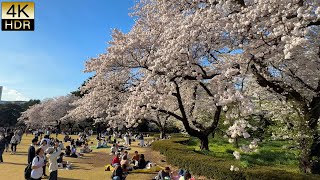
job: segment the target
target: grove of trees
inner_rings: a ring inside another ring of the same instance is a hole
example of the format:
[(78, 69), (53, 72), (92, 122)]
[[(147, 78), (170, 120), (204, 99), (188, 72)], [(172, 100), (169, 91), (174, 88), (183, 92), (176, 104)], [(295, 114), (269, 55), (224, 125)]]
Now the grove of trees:
[[(223, 124), (228, 126), (225, 133), (233, 144), (240, 138), (248, 139), (248, 150), (256, 149), (259, 137), (255, 131), (259, 129), (262, 133), (271, 121), (278, 128), (271, 129), (274, 136), (281, 138), (287, 137), (290, 132), (294, 134), (293, 138), (300, 151), (299, 159), (301, 171), (306, 172), (313, 168), (315, 163), (320, 162), (320, 137), (319, 132), (320, 96), (320, 1), (298, 0), (185, 0), (141, 0), (136, 3), (132, 15), (136, 22), (127, 34), (115, 29), (106, 52), (86, 62), (86, 71), (96, 74), (81, 87), (82, 97), (76, 98), (69, 96), (44, 102), (31, 108), (22, 115), (28, 122), (37, 124), (44, 121), (50, 123), (61, 119), (79, 122), (90, 118), (97, 122), (108, 123), (110, 127), (124, 128), (135, 127), (142, 121), (154, 122), (165, 134), (165, 125), (168, 120), (177, 122), (179, 128), (200, 140), (202, 150), (209, 150), (208, 137), (216, 132)], [(31, 115), (40, 111), (44, 113)], [(38, 121), (32, 122), (31, 118)]]

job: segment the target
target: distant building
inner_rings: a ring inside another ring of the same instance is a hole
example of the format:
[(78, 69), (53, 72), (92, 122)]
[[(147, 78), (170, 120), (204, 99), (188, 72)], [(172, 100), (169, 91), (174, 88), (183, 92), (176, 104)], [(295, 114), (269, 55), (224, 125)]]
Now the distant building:
[(27, 102), (28, 101), (2, 101), (1, 97), (2, 99), (3, 86), (0, 86), (0, 104), (23, 104)]
[(28, 101), (0, 101), (0, 104), (23, 104), (27, 102)]
[(0, 100), (1, 102), (2, 94), (3, 86), (0, 86)]

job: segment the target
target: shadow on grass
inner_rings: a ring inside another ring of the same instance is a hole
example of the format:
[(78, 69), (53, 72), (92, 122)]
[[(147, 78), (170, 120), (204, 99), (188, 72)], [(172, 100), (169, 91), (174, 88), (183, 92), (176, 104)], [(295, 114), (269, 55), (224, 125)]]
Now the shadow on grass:
[(25, 153), (18, 153), (11, 155), (13, 156), (17, 155), (20, 156), (27, 156), (29, 154)]
[(72, 166), (72, 170), (73, 169), (83, 170), (88, 171), (93, 169), (87, 168), (83, 168), (73, 164)]
[(20, 165), (27, 166), (27, 163), (23, 164), (25, 163), (17, 163), (7, 162), (2, 163), (5, 164), (9, 164), (16, 165)]
[(246, 154), (242, 155), (242, 160), (246, 161), (250, 164), (261, 165), (265, 166), (276, 165), (297, 165), (297, 158), (294, 153), (290, 152), (281, 151), (279, 152), (275, 152), (268, 150), (262, 150), (261, 152), (254, 154), (249, 154), (251, 155)]

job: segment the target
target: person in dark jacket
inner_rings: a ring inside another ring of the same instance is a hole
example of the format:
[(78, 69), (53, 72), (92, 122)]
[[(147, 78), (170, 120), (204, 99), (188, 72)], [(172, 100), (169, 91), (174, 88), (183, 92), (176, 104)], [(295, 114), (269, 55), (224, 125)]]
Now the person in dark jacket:
[(115, 168), (113, 172), (111, 177), (112, 179), (113, 180), (124, 180), (125, 178), (125, 174), (124, 176), (123, 170), (120, 165), (121, 164), (117, 164), (116, 163)]
[(144, 155), (145, 154), (141, 154), (140, 157), (139, 161), (138, 162), (138, 168), (140, 169), (144, 169), (146, 167), (147, 163), (145, 160)]
[(29, 148), (28, 151), (28, 164), (32, 163), (32, 161), (34, 158), (36, 154), (35, 149), (36, 144), (37, 146), (37, 139), (34, 138), (32, 141), (32, 143)]
[(5, 145), (5, 149), (7, 153), (9, 148), (9, 147), (12, 136), (14, 136), (9, 132), (11, 131), (8, 131), (5, 136), (5, 141), (6, 139)]
[(4, 162), (3, 161), (3, 157), (2, 156), (5, 149), (6, 140), (4, 134), (5, 133), (0, 132), (0, 163)]
[(156, 178), (156, 180), (166, 180), (166, 179), (170, 180), (171, 179), (170, 176), (171, 178), (170, 168), (169, 167), (165, 167), (165, 169), (164, 170), (160, 170)]

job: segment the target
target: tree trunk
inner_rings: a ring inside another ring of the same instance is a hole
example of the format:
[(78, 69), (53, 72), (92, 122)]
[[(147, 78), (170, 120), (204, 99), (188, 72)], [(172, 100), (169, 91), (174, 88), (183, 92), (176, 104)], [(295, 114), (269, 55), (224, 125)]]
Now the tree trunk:
[(160, 139), (164, 139), (166, 135), (166, 132), (164, 128), (163, 128), (161, 129), (160, 130)]
[[(318, 107), (312, 107), (311, 105), (311, 111), (305, 110), (304, 112), (305, 116), (303, 120), (303, 123), (300, 125), (301, 130), (300, 128), (301, 133), (306, 136), (301, 137), (300, 142), (300, 146), (301, 152), (300, 150), (299, 165), (300, 171), (304, 173), (320, 174), (319, 159), (320, 161), (320, 145), (318, 133), (318, 126), (319, 112), (314, 110), (318, 109), (316, 108)], [(304, 122), (308, 122), (307, 125)]]
[(200, 139), (201, 143), (200, 148), (201, 150), (205, 150), (209, 151), (209, 147), (208, 144), (209, 146), (208, 134), (207, 136), (203, 135), (205, 136), (197, 137)]
[(239, 137), (235, 138), (234, 145), (235, 148), (239, 148), (239, 142), (238, 138)]

